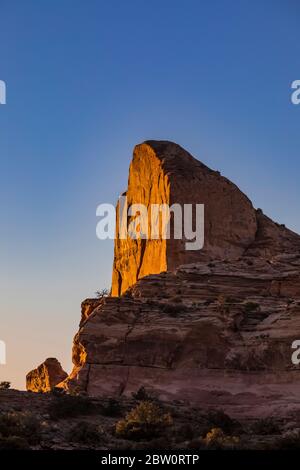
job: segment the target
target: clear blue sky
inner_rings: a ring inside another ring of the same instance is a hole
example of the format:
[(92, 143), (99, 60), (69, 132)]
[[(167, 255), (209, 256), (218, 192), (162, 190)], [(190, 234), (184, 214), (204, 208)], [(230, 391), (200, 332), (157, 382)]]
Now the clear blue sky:
[(298, 205), (300, 193), (299, 177), (300, 171), (299, 147), (300, 106), (292, 106), (290, 99), (290, 83), (300, 77), (300, 8), (298, 0), (218, 0), (214, 1), (188, 0), (109, 0), (0, 0), (0, 79), (7, 83), (7, 104), (0, 107), (0, 195), (1, 199), (0, 266), (0, 338), (7, 343), (7, 366), (0, 366), (0, 380), (13, 380), (14, 387), (24, 387), (25, 373), (49, 356), (56, 356), (70, 371), (72, 338), (80, 319), (80, 302), (99, 288), (110, 286), (113, 242), (96, 240), (96, 205), (101, 202), (115, 202), (118, 194), (126, 188), (128, 167), (133, 145), (147, 139), (167, 139), (176, 141), (208, 165), (235, 181), (254, 203), (275, 219), (300, 232)]

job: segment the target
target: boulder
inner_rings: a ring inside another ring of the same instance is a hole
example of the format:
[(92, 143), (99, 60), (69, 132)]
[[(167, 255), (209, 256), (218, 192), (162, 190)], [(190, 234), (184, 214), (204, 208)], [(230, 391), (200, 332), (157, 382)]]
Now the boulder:
[(26, 377), (26, 390), (34, 392), (49, 392), (61, 382), (65, 380), (68, 375), (63, 369), (59, 361), (55, 358), (48, 358), (41, 364), (35, 369), (29, 372)]

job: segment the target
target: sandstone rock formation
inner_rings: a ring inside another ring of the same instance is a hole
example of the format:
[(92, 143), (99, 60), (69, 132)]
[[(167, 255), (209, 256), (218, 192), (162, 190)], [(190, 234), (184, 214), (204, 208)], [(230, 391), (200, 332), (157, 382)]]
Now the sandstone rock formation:
[(84, 300), (81, 305), (81, 315), (80, 326), (84, 323), (95, 309), (95, 308), (100, 306), (103, 302), (103, 298), (89, 298), (85, 300)]
[(287, 408), (300, 407), (300, 368), (291, 363), (291, 343), (300, 337), (300, 236), (275, 223), (263, 214), (261, 210), (255, 210), (245, 195), (232, 183), (196, 160), (175, 143), (150, 141), (136, 147), (130, 169), (127, 195), (129, 203), (205, 203), (205, 246), (200, 252), (185, 250), (181, 240), (116, 240), (113, 279), (113, 295), (93, 304), (83, 316), (80, 328), (74, 340), (73, 355), (74, 369), (63, 385), (67, 388), (80, 387), (91, 395), (129, 395), (141, 386), (155, 390), (162, 398), (186, 400), (204, 405), (222, 406), (233, 414), (261, 415), (268, 413), (284, 414)]
[(135, 147), (129, 173), (128, 188), (125, 194), (130, 207), (133, 204), (143, 204), (149, 209), (150, 204), (181, 204), (205, 204), (205, 242), (204, 249), (195, 251), (185, 249), (185, 238), (178, 240), (172, 238), (168, 240), (133, 240), (129, 238), (122, 241), (119, 237), (119, 222), (117, 226), (112, 283), (112, 295), (117, 296), (123, 293), (139, 279), (147, 275), (174, 269), (180, 265), (212, 258), (225, 259), (234, 259), (240, 256), (255, 239), (257, 228), (256, 212), (248, 198), (232, 183), (217, 172), (210, 169), (194, 158), (186, 151), (178, 145), (170, 142), (158, 141), (148, 141)]
[(26, 387), (28, 391), (37, 392), (47, 392), (51, 391), (54, 387), (64, 380), (65, 380), (68, 375), (62, 368), (60, 362), (55, 358), (48, 358), (41, 364), (35, 369), (29, 372), (26, 377)]

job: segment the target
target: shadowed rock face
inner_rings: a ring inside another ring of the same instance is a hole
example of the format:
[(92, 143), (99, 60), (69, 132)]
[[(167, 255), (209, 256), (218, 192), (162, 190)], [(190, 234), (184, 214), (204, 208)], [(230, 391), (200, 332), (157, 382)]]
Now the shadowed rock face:
[(68, 375), (62, 368), (60, 362), (55, 358), (48, 358), (40, 365), (35, 369), (29, 372), (26, 377), (26, 390), (34, 392), (47, 392), (51, 391), (54, 387), (64, 380), (65, 380)]
[(291, 343), (300, 337), (300, 237), (253, 208), (251, 203), (235, 185), (203, 165), (178, 146), (168, 142), (147, 142), (136, 147), (131, 165), (127, 195), (130, 204), (156, 202), (205, 203), (205, 247), (199, 252), (186, 252), (181, 241), (146, 241), (144, 248), (141, 241), (116, 240), (113, 281), (113, 297), (104, 298), (100, 304), (88, 302), (87, 315), (83, 316), (80, 329), (74, 340), (73, 354), (74, 370), (63, 385), (68, 388), (80, 387), (92, 395), (129, 395), (142, 386), (155, 390), (164, 399), (183, 399), (209, 406), (220, 406), (232, 413), (259, 416), (272, 413), (284, 414), (287, 407), (299, 409), (300, 369), (291, 362)]

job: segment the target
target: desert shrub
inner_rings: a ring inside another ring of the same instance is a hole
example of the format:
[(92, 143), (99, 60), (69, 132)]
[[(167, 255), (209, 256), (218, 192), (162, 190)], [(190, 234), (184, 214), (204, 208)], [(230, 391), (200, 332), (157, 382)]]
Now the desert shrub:
[(109, 290), (105, 288), (103, 289), (97, 290), (95, 293), (97, 298), (99, 299), (103, 299), (105, 297), (109, 296)]
[(269, 417), (267, 418), (263, 418), (255, 422), (251, 425), (250, 430), (252, 434), (261, 435), (269, 435), (280, 434), (280, 429), (278, 425), (275, 420)]
[(135, 400), (140, 401), (152, 401), (154, 398), (152, 394), (146, 390), (144, 386), (141, 386), (136, 392), (132, 393), (132, 396)]
[(231, 434), (237, 431), (241, 432), (241, 426), (239, 422), (235, 420), (234, 420), (229, 416), (222, 410), (210, 410), (207, 416), (207, 419), (211, 425), (215, 428), (220, 428), (227, 434)]
[(111, 417), (120, 416), (121, 412), (121, 406), (118, 400), (111, 398), (110, 397), (107, 401), (101, 404), (101, 408), (100, 411), (102, 415)]
[(30, 448), (29, 444), (27, 440), (21, 437), (17, 436), (11, 436), (7, 437), (0, 437), (0, 451), (5, 450), (29, 450)]
[(67, 395), (60, 396), (54, 396), (48, 407), (48, 411), (50, 418), (54, 420), (59, 419), (67, 418), (90, 413), (94, 410), (94, 406), (88, 397)]
[(0, 390), (6, 390), (10, 388), (11, 386), (11, 382), (7, 381), (4, 381), (0, 382)]
[(2, 438), (17, 437), (23, 438), (27, 440), (29, 444), (35, 444), (39, 442), (40, 438), (41, 427), (40, 422), (36, 416), (29, 412), (10, 411), (0, 414), (0, 434)]
[(225, 435), (221, 428), (213, 428), (212, 430), (208, 432), (206, 436), (202, 441), (206, 447), (213, 449), (223, 449), (221, 448), (233, 449), (238, 447), (240, 441), (239, 437), (235, 436), (229, 436)]
[(136, 400), (140, 401), (147, 400), (147, 392), (144, 386), (141, 386), (137, 391), (132, 393), (132, 397)]
[(249, 301), (249, 302), (244, 303), (244, 309), (245, 313), (249, 313), (255, 311), (259, 308), (259, 304), (258, 303)]
[(85, 444), (99, 444), (101, 437), (101, 430), (98, 425), (97, 425), (83, 421), (75, 424), (70, 430), (68, 434), (68, 440), (71, 442), (75, 442)]
[(137, 440), (147, 438), (154, 438), (159, 436), (166, 428), (172, 424), (172, 418), (169, 413), (164, 413), (159, 406), (151, 401), (142, 401), (126, 415), (125, 419), (120, 420), (116, 425), (116, 436), (128, 439), (133, 439)]

